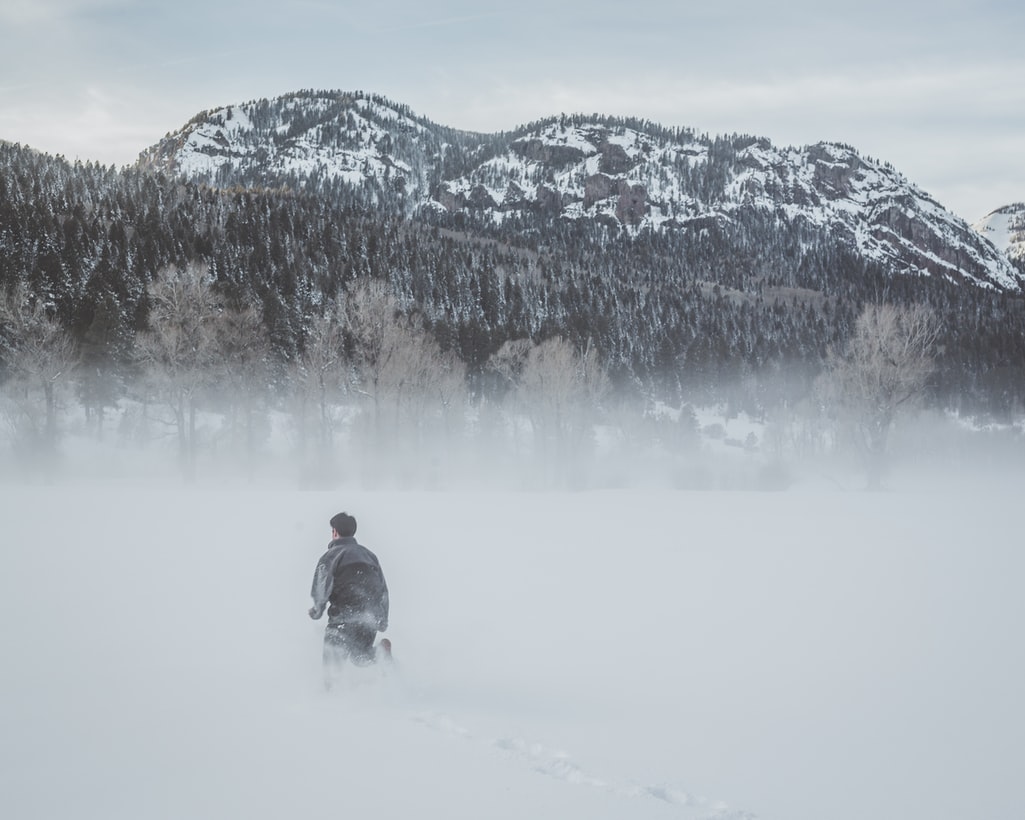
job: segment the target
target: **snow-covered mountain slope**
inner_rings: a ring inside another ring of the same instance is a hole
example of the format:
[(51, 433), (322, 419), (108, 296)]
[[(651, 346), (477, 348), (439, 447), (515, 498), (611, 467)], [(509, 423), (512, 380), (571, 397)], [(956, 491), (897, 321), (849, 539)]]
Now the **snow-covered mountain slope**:
[(443, 148), (443, 130), (415, 116), (407, 109), (377, 97), (339, 92), (301, 92), (270, 100), (265, 99), (203, 112), (140, 156), (139, 164), (215, 184), (276, 187), (283, 185), (314, 185), (322, 181), (335, 181), (355, 187), (374, 181), (398, 192), (425, 190), (427, 170), (435, 165)]
[(349, 189), (370, 205), (395, 206), (409, 213), (467, 214), (480, 225), (539, 224), (551, 219), (592, 220), (619, 231), (689, 231), (724, 222), (740, 224), (755, 210), (772, 216), (781, 226), (797, 225), (842, 242), (868, 261), (881, 263), (894, 274), (928, 275), (999, 290), (1022, 290), (1025, 276), (989, 241), (886, 163), (862, 157), (852, 147), (831, 143), (780, 149), (764, 139), (742, 136), (710, 138), (685, 129), (670, 129), (648, 122), (600, 117), (555, 117), (507, 133), (484, 135), (445, 129), (386, 99), (355, 93), (309, 91), (205, 112), (140, 156), (141, 164), (213, 184), (323, 189), (328, 185)]
[(995, 210), (974, 224), (973, 228), (984, 236), (1011, 259), (1025, 263), (1025, 203), (1016, 203)]
[(969, 226), (886, 164), (861, 157), (850, 147), (828, 143), (780, 150), (764, 139), (735, 138), (723, 144), (690, 136), (664, 137), (634, 129), (598, 123), (549, 123), (512, 141), (505, 153), (481, 164), (468, 175), (444, 182), (438, 202), (447, 209), (476, 208), (500, 220), (510, 213), (546, 209), (569, 219), (589, 218), (622, 224), (630, 229), (683, 229), (715, 219), (743, 220), (743, 209), (756, 208), (778, 213), (780, 221), (802, 221), (847, 238), (865, 257), (884, 262), (895, 272), (934, 275), (1002, 290), (1022, 287), (1022, 277), (990, 242), (980, 241)]

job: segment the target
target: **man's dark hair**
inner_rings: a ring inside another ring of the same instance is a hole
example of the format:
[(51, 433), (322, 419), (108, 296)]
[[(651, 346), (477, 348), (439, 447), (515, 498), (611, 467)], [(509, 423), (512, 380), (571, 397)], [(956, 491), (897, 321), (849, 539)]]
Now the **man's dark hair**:
[(339, 537), (350, 537), (355, 534), (357, 527), (357, 523), (354, 517), (344, 512), (341, 512), (332, 517), (329, 522), (331, 527), (338, 533)]

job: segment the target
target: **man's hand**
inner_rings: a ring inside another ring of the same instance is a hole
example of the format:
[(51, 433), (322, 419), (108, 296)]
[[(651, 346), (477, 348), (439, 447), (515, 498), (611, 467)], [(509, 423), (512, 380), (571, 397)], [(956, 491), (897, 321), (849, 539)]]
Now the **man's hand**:
[(320, 607), (312, 606), (308, 611), (309, 617), (314, 620), (319, 620), (322, 616), (324, 611), (324, 607)]

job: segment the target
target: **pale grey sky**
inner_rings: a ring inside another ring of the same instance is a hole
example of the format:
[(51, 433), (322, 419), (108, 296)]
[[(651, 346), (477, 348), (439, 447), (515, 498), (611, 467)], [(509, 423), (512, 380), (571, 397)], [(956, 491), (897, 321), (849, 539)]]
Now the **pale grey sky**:
[(830, 3), (795, 0), (780, 9), (754, 0), (726, 0), (701, 4), (663, 0), (495, 3), (443, 0), (439, 2), (302, 0), (292, 3), (181, 0), (175, 5), (134, 0), (0, 0), (0, 138), (73, 159), (128, 165), (145, 149), (202, 110), (307, 88), (377, 92), (445, 126), (495, 132), (561, 112), (628, 115), (714, 134), (737, 132), (767, 137), (780, 146), (836, 140), (892, 165), (950, 209), (971, 222), (1000, 206), (1025, 199), (1025, 11), (1016, 0)]

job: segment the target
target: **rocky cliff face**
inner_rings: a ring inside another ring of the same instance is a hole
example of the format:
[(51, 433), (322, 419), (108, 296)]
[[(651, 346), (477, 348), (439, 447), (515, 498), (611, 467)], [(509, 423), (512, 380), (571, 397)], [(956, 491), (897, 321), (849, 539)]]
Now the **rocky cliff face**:
[[(884, 264), (893, 274), (934, 276), (996, 290), (1021, 291), (1025, 285), (1025, 265), (1012, 262), (1022, 246), (1019, 227), (973, 229), (888, 165), (861, 156), (849, 146), (830, 143), (778, 149), (765, 139), (738, 136), (711, 138), (647, 123), (600, 118), (553, 118), (506, 134), (482, 135), (446, 129), (382, 98), (335, 92), (303, 92), (285, 97), (238, 105), (203, 113), (139, 158), (142, 164), (218, 185), (321, 187), (330, 184), (358, 191), (367, 205), (391, 204), (409, 213), (465, 213), (478, 225), (504, 225), (515, 215), (519, 224), (539, 219), (592, 220), (610, 229), (630, 232), (699, 230), (712, 221), (743, 221), (753, 209), (789, 225), (799, 224), (840, 238), (865, 259)], [(1001, 247), (992, 240), (1012, 234), (1019, 237)], [(1019, 224), (1020, 212), (1006, 215), (1006, 225)]]

